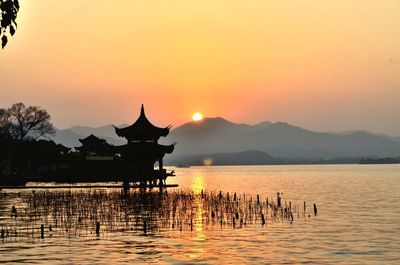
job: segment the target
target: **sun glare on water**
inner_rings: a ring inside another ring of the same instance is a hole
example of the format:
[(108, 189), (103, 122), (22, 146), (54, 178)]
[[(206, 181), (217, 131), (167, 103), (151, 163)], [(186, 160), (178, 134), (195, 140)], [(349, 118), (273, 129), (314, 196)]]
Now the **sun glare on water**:
[(199, 121), (203, 119), (203, 115), (201, 113), (197, 112), (195, 113), (194, 113), (192, 117), (193, 121)]

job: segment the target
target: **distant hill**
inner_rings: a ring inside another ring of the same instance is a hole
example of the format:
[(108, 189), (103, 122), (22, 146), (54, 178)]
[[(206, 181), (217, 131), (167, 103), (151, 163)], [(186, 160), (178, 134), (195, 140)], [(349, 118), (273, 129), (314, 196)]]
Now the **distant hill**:
[(105, 136), (109, 137), (114, 134), (115, 136), (114, 128), (111, 126), (113, 125), (108, 125), (104, 126), (97, 127), (79, 126), (74, 126), (67, 129), (70, 130), (80, 135), (88, 135), (92, 134)]
[(192, 165), (202, 165), (206, 164), (213, 165), (259, 165), (279, 163), (283, 161), (279, 159), (274, 158), (263, 152), (259, 151), (243, 151), (245, 152), (233, 153), (222, 153), (199, 155), (185, 155), (167, 156), (165, 162), (166, 164), (171, 165), (177, 165), (181, 164)]
[(171, 166), (186, 165), (196, 166), (203, 165), (274, 165), (297, 164), (355, 164), (364, 159), (359, 157), (345, 157), (332, 159), (312, 158), (281, 158), (273, 157), (261, 151), (243, 151), (245, 152), (231, 153), (221, 153), (198, 155), (167, 155), (163, 164)]
[(81, 145), (78, 139), (81, 138), (83, 138), (83, 136), (76, 133), (71, 130), (67, 129), (63, 130), (55, 129), (56, 133), (54, 137), (52, 138), (57, 144), (61, 144), (67, 147), (74, 147), (79, 146)]
[[(92, 134), (96, 135), (100, 138), (105, 139), (109, 143), (115, 145), (121, 145), (126, 143), (126, 140), (117, 136), (114, 129), (112, 125), (105, 125), (107, 126), (96, 127), (78, 126), (74, 126), (67, 129), (62, 130), (56, 129), (56, 134), (53, 140), (57, 143), (63, 144), (64, 146), (71, 147), (76, 147), (81, 145), (78, 139), (84, 138)], [(120, 125), (123, 126), (125, 125)]]
[[(400, 137), (393, 137), (375, 134), (364, 131), (355, 131), (339, 133), (325, 132), (316, 132), (308, 130), (282, 122), (271, 123), (267, 121), (255, 125), (239, 124), (231, 122), (221, 117), (207, 118), (199, 122), (189, 122), (171, 131), (167, 138), (161, 138), (161, 143), (169, 144), (175, 141), (178, 143), (172, 155), (166, 155), (167, 160), (173, 160), (184, 156), (187, 160), (189, 155), (193, 155), (192, 159), (199, 159), (205, 154), (223, 154), (223, 159), (227, 159), (227, 153), (232, 153), (231, 161), (235, 161), (236, 157), (241, 157), (241, 161), (247, 162), (243, 158), (248, 150), (255, 150), (263, 152), (264, 154), (259, 153), (261, 159), (266, 159), (267, 154), (269, 161), (279, 158), (300, 161), (304, 159), (310, 160), (344, 158), (381, 157), (398, 157), (400, 153)], [(95, 128), (80, 126), (76, 126), (63, 130), (56, 130), (55, 142), (71, 147), (80, 146), (78, 138), (84, 138), (92, 133), (101, 138), (105, 139), (110, 143), (116, 145), (125, 144), (125, 139), (117, 137), (112, 126), (109, 125)], [(254, 164), (258, 161), (253, 159), (255, 153), (247, 153), (249, 162), (252, 158)]]
[(207, 118), (200, 122), (189, 122), (173, 130), (168, 138), (168, 141), (178, 141), (173, 155), (191, 154), (196, 155), (225, 152), (232, 153), (236, 153), (248, 150), (257, 150), (265, 152), (274, 157), (293, 158), (317, 158), (330, 159), (340, 157), (359, 157), (378, 156), (385, 157), (398, 156), (400, 153), (400, 143), (382, 136), (366, 132), (351, 132), (343, 134), (337, 133), (315, 132), (298, 127), (282, 122), (273, 123), (269, 122), (264, 122), (256, 125), (236, 124), (219, 117), (215, 118)]
[(387, 136), (385, 135), (387, 137), (392, 140), (400, 143), (400, 137), (391, 136)]

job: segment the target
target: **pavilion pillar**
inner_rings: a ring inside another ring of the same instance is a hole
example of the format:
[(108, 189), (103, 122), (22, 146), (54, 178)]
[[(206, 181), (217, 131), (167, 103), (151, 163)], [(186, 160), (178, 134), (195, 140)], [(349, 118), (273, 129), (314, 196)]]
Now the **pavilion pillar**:
[(161, 156), (158, 161), (159, 163), (159, 170), (160, 174), (159, 177), (159, 184), (162, 185), (163, 183), (164, 172), (163, 171), (163, 157)]

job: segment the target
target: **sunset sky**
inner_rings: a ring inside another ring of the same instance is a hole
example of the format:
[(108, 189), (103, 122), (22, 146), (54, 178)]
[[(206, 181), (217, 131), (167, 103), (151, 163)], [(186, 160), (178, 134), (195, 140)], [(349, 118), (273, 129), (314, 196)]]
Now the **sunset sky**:
[(132, 123), (138, 116), (141, 102), (145, 104), (147, 114), (154, 123), (164, 127), (170, 124), (177, 126), (190, 120), (194, 112), (199, 112), (208, 117), (220, 116), (232, 121), (252, 124), (264, 121), (285, 121), (305, 128), (322, 131), (366, 130), (400, 136), (400, 0), (318, 0), (312, 1), (290, 0), (205, 0), (201, 1), (175, 0), (90, 1), (74, 0), (59, 1), (49, 0), (21, 0), (16, 34), (0, 52), (0, 107), (7, 107), (16, 102), (42, 106), (50, 112), (54, 125), (60, 128), (76, 125), (96, 126), (110, 124)]

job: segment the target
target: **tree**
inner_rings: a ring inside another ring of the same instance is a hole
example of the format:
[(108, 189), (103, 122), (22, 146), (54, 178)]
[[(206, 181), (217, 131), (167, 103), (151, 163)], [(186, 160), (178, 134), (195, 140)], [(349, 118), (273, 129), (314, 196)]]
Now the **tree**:
[(53, 125), (50, 122), (51, 117), (46, 110), (36, 106), (31, 106), (27, 107), (22, 103), (16, 103), (6, 110), (0, 110), (0, 132), (3, 136), (8, 138), (22, 140), (37, 139), (41, 137), (49, 135), (53, 135), (55, 132)]
[(8, 112), (4, 109), (0, 109), (0, 137), (9, 138), (10, 136), (11, 127), (10, 116)]
[(6, 45), (8, 41), (7, 34), (7, 28), (11, 36), (15, 35), (15, 30), (17, 26), (16, 20), (19, 9), (20, 8), (18, 0), (0, 0), (0, 16), (1, 20), (0, 25), (0, 30), (1, 44), (3, 49)]

